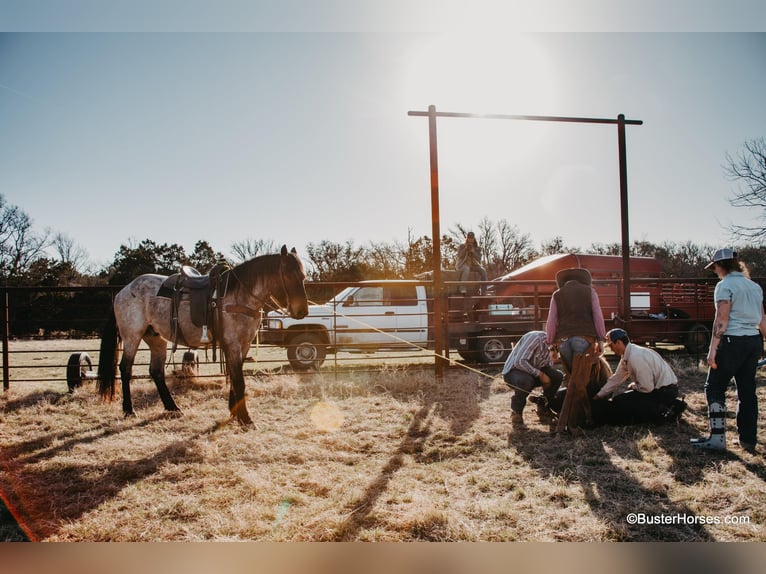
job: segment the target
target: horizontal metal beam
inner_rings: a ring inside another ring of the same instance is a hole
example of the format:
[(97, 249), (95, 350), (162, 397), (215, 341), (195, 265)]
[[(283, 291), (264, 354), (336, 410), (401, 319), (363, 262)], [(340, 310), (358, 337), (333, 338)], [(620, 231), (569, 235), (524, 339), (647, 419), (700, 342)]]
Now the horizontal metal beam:
[[(452, 112), (435, 112), (436, 117), (468, 118), (485, 119), (503, 119), (507, 120), (540, 121), (578, 123), (615, 124), (619, 124), (619, 119), (551, 116), (525, 115), (489, 114), (460, 113)], [(429, 111), (409, 111), (407, 116), (429, 117)], [(625, 119), (624, 123), (628, 125), (643, 125), (643, 120), (631, 120)]]

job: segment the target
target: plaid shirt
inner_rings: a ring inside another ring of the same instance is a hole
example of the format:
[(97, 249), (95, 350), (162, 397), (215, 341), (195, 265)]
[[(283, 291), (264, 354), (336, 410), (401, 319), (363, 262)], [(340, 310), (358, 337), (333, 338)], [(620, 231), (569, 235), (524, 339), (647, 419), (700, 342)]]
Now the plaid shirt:
[(506, 374), (515, 368), (531, 375), (538, 379), (540, 375), (540, 369), (553, 366), (546, 339), (546, 333), (542, 331), (530, 331), (523, 336), (513, 348), (503, 367), (502, 374)]

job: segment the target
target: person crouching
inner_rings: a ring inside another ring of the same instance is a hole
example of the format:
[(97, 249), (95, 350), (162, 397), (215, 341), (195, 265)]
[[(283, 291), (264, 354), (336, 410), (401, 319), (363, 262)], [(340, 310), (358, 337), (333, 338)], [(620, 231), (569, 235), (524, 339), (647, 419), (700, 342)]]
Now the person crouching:
[[(564, 374), (560, 371), (553, 368), (553, 361), (547, 345), (547, 334), (542, 331), (530, 331), (521, 337), (506, 360), (502, 372), (504, 380), (514, 391), (511, 401), (511, 424), (515, 427), (524, 427), (523, 412), (529, 394), (535, 387), (542, 386), (544, 395), (548, 401), (552, 401), (564, 378)], [(541, 421), (545, 423), (549, 422), (548, 407), (544, 405), (538, 404), (538, 415)]]

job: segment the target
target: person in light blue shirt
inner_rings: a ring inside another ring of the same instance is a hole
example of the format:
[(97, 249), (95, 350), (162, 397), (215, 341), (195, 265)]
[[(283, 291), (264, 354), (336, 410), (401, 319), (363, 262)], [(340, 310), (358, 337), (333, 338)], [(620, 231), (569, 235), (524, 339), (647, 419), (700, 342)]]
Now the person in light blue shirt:
[(758, 407), (755, 389), (755, 375), (759, 359), (763, 353), (763, 336), (766, 332), (766, 319), (763, 306), (763, 293), (761, 287), (746, 276), (735, 251), (726, 248), (715, 251), (712, 262), (705, 269), (712, 268), (720, 278), (714, 292), (716, 311), (707, 362), (709, 367), (705, 388), (710, 420), (710, 436), (705, 439), (692, 439), (691, 443), (698, 447), (715, 450), (726, 450), (725, 437), (725, 395), (731, 379), (735, 379), (738, 399), (737, 424), (740, 446), (745, 450), (752, 453), (756, 452)]

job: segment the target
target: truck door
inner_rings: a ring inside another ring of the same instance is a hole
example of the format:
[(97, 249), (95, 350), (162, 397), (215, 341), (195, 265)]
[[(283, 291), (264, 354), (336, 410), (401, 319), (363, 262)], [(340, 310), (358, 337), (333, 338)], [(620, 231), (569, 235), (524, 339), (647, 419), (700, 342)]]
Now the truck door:
[(364, 286), (351, 293), (347, 298), (336, 310), (336, 343), (338, 347), (379, 347), (388, 344), (393, 340), (389, 334), (396, 334), (396, 316), (389, 307), (384, 305), (384, 288), (380, 286)]
[(393, 313), (396, 319), (396, 335), (398, 344), (404, 341), (421, 345), (425, 344), (427, 337), (427, 314), (425, 298), (420, 300), (417, 295), (417, 287), (413, 285), (406, 285), (402, 286), (388, 286), (384, 288), (384, 302), (386, 306), (386, 310)]

